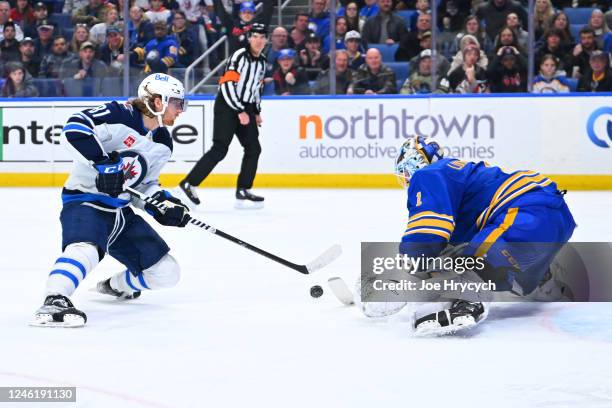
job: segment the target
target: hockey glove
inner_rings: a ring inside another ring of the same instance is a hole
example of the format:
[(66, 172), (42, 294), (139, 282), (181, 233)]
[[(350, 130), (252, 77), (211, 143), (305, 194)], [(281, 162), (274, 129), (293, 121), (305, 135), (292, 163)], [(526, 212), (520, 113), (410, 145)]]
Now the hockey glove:
[(162, 225), (168, 226), (185, 227), (190, 218), (188, 213), (189, 209), (179, 199), (174, 197), (169, 192), (162, 190), (154, 194), (152, 198), (164, 205), (167, 208), (163, 211), (151, 204), (145, 204), (145, 210), (154, 217), (154, 219)]
[(99, 172), (96, 178), (96, 187), (101, 193), (105, 193), (113, 197), (117, 197), (122, 193), (124, 189), (123, 185), (125, 180), (124, 178), (123, 165), (122, 159), (117, 152), (111, 152), (107, 158), (94, 164), (95, 169)]

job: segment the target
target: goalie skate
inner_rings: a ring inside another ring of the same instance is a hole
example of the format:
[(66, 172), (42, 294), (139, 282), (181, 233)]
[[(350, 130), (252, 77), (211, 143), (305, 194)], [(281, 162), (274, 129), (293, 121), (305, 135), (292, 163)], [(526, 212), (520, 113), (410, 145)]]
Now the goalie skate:
[(51, 295), (46, 298), (43, 306), (35, 313), (34, 320), (30, 322), (30, 326), (57, 328), (71, 328), (84, 326), (87, 320), (85, 313), (75, 308), (71, 301), (67, 297), (60, 295)]
[(450, 308), (434, 313), (429, 314), (417, 319), (415, 323), (415, 332), (417, 336), (441, 336), (455, 333), (473, 328), (484, 320), (487, 315), (484, 305), (479, 302), (470, 302), (463, 300), (455, 300)]

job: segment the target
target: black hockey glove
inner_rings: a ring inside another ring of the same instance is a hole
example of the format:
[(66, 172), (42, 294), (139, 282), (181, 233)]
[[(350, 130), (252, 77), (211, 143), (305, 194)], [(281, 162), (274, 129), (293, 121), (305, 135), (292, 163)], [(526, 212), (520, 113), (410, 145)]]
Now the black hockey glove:
[(96, 178), (96, 188), (102, 193), (106, 193), (112, 197), (116, 197), (122, 193), (124, 189), (123, 185), (125, 180), (124, 176), (122, 159), (117, 152), (110, 152), (109, 157), (94, 164), (95, 169), (99, 172)]
[(188, 207), (183, 204), (178, 198), (174, 197), (168, 192), (164, 190), (160, 190), (151, 197), (161, 203), (167, 208), (165, 210), (161, 210), (151, 204), (145, 204), (145, 210), (154, 217), (154, 219), (162, 225), (168, 226), (185, 227), (189, 220), (190, 219)]

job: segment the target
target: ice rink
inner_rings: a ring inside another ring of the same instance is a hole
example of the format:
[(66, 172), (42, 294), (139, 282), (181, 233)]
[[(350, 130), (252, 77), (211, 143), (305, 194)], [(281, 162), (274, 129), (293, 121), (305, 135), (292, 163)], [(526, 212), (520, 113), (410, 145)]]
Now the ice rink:
[[(198, 217), (227, 232), (297, 262), (306, 263), (336, 242), (343, 246), (344, 256), (314, 276), (304, 276), (200, 230), (157, 227), (182, 267), (182, 280), (175, 289), (146, 293), (134, 302), (118, 302), (86, 290), (122, 267), (107, 257), (74, 294), (73, 303), (89, 315), (86, 327), (78, 329), (39, 329), (26, 325), (43, 300), (45, 279), (60, 251), (60, 188), (18, 189), (0, 188), (2, 237), (0, 271), (2, 278), (0, 333), (0, 386), (77, 386), (77, 404), (1, 404), (5, 407), (155, 407), (159, 408), (278, 407), (442, 407), (447, 408), (514, 407), (612, 407), (612, 304), (507, 304), (493, 308), (485, 323), (462, 337), (412, 338), (405, 319), (368, 320), (357, 309), (341, 306), (328, 291), (318, 300), (310, 298), (309, 287), (316, 283), (324, 284), (329, 276), (342, 276), (352, 284), (358, 276), (360, 241), (399, 241), (406, 223), (404, 190), (257, 190), (266, 196), (266, 209), (250, 211), (233, 210), (233, 190), (217, 189), (201, 190), (204, 206)], [(566, 197), (578, 225), (573, 241), (612, 241), (612, 193), (570, 192)]]

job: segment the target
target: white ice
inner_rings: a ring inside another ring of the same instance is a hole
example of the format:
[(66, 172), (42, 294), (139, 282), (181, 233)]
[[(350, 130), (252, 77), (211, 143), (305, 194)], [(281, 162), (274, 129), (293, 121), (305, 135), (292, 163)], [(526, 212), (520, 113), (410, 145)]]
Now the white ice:
[[(182, 266), (182, 280), (175, 289), (144, 293), (140, 300), (118, 303), (86, 290), (121, 267), (113, 259), (105, 259), (74, 294), (74, 303), (88, 314), (89, 322), (83, 329), (38, 329), (26, 325), (42, 301), (46, 276), (60, 252), (60, 189), (0, 189), (2, 238), (0, 248), (0, 272), (2, 279), (0, 298), (0, 386), (77, 386), (77, 407), (425, 407), (612, 407), (612, 304), (503, 305), (493, 309), (488, 320), (477, 329), (462, 337), (426, 339), (412, 338), (402, 318), (374, 321), (361, 316), (355, 308), (342, 307), (328, 292), (316, 301), (309, 296), (309, 287), (316, 283), (324, 284), (329, 276), (342, 276), (352, 284), (359, 273), (359, 241), (391, 241), (399, 239), (405, 224), (405, 198), (403, 190), (258, 190), (266, 196), (266, 209), (253, 211), (233, 210), (233, 191), (222, 189), (201, 190), (205, 209), (197, 216), (221, 229), (292, 260), (305, 263), (336, 242), (344, 246), (344, 256), (312, 277), (304, 276), (200, 230), (158, 228)], [(566, 196), (578, 224), (574, 241), (612, 241), (612, 193), (572, 192)], [(71, 407), (75, 404), (0, 404), (0, 407)]]

